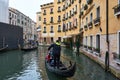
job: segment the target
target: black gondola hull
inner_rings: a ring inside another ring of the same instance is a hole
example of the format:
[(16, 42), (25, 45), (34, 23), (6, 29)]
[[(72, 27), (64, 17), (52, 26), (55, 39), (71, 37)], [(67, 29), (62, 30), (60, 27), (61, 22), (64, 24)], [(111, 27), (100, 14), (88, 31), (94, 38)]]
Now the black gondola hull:
[(34, 47), (30, 48), (21, 48), (22, 51), (30, 51), (35, 50), (39, 47)]
[(49, 65), (49, 64), (46, 60), (45, 62), (46, 68), (51, 72), (57, 75), (64, 77), (70, 77), (74, 76), (76, 69), (76, 63), (75, 63), (66, 69), (64, 70), (63, 68), (63, 70), (55, 68)]

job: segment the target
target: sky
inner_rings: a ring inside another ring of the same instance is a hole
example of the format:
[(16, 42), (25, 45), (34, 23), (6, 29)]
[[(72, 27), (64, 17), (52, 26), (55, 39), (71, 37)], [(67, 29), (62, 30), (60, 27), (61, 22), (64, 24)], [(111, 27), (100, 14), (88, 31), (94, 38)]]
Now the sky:
[(40, 10), (40, 5), (44, 4), (55, 1), (53, 0), (9, 0), (9, 7), (10, 7), (14, 8), (18, 10), (27, 16), (28, 16), (33, 20), (36, 22), (36, 12), (39, 12)]

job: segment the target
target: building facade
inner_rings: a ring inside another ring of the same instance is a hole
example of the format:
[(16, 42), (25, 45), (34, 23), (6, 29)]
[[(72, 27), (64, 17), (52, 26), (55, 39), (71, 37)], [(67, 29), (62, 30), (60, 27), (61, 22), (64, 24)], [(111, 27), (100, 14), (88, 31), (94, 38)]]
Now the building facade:
[[(117, 64), (120, 64), (120, 60), (119, 62), (120, 56), (120, 13), (120, 0), (116, 0), (113, 2), (109, 0), (54, 0), (54, 2), (46, 4), (41, 5), (41, 21), (40, 26), (41, 24), (41, 30), (43, 42), (50, 43), (56, 40), (56, 39), (60, 39), (61, 41), (62, 42), (67, 41), (68, 45), (69, 43), (72, 48), (75, 44), (76, 40), (79, 40), (83, 51), (86, 51), (87, 53), (91, 53), (91, 55), (95, 55), (102, 60), (105, 61), (105, 57), (107, 50), (109, 54), (109, 57), (110, 65), (118, 66)], [(108, 7), (105, 6), (108, 5)]]
[(54, 2), (46, 4), (41, 5), (41, 20), (42, 18), (41, 22), (42, 32), (42, 36), (44, 40), (42, 41), (47, 41), (45, 42), (49, 43), (53, 42), (58, 39), (62, 42), (66, 41), (67, 42), (72, 46), (75, 41), (77, 36), (79, 33), (80, 25), (79, 21), (80, 22), (79, 14), (80, 10), (79, 11), (80, 4), (79, 0), (55, 0)]
[(8, 12), (9, 0), (0, 0), (0, 22), (7, 23), (8, 23), (8, 14), (9, 16)]
[(36, 24), (32, 19), (25, 15), (21, 12), (16, 9), (12, 8), (9, 8), (9, 24), (14, 25), (15, 25), (19, 26), (23, 28), (23, 38), (26, 43), (28, 40), (36, 40)]
[(36, 15), (36, 24), (37, 34), (37, 38), (39, 39), (37, 39), (39, 43), (41, 43), (43, 42), (42, 39), (43, 41), (42, 37), (41, 26), (41, 12), (37, 12)]

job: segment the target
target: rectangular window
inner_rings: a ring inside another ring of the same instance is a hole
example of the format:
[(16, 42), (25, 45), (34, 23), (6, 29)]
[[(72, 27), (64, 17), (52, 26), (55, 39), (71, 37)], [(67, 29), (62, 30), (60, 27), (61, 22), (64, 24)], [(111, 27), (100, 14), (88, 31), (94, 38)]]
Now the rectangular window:
[(86, 26), (88, 23), (88, 17), (86, 17)]
[(46, 38), (44, 38), (44, 42), (46, 42)]
[(58, 25), (58, 31), (61, 31), (61, 25)]
[(41, 17), (39, 17), (39, 21), (41, 21)]
[(61, 20), (61, 16), (58, 16), (58, 20)]
[(52, 9), (51, 7), (50, 12), (53, 12), (53, 8)]
[(53, 26), (51, 26), (51, 30), (53, 33)]
[(100, 16), (100, 7), (97, 7), (97, 13), (96, 11), (97, 16), (95, 17), (99, 18)]
[(46, 27), (44, 27), (44, 31), (46, 31)]
[(52, 38), (51, 36), (51, 42), (55, 41), (54, 40), (53, 36)]
[(53, 17), (51, 17), (51, 21), (53, 22)]
[(93, 18), (93, 14), (91, 12), (90, 17), (90, 22), (92, 22)]
[(120, 4), (120, 0), (118, 0), (118, 4)]
[(46, 18), (44, 18), (44, 22), (46, 22)]
[(61, 37), (58, 37), (58, 39), (61, 43)]

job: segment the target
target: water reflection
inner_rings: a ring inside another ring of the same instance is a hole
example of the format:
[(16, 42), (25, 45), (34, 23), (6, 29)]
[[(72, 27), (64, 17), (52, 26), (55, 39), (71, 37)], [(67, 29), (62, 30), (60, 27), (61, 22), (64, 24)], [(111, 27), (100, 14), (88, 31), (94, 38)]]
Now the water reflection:
[(74, 61), (77, 63), (77, 69), (74, 76), (70, 78), (63, 78), (59, 76), (54, 75), (54, 74), (49, 72), (45, 67), (45, 56), (47, 52), (47, 48), (49, 47), (40, 46), (38, 49), (38, 51), (25, 52), (18, 50), (14, 51), (10, 51), (3, 54), (0, 54), (0, 80), (120, 80), (116, 78), (111, 74), (105, 72), (103, 68), (102, 68), (97, 64), (93, 61), (91, 60), (87, 57), (82, 54), (81, 54), (78, 56), (72, 51), (68, 49), (62, 48), (61, 56), (61, 60), (65, 63), (67, 64), (69, 60)]
[(37, 61), (38, 63), (37, 59), (38, 61), (36, 54), (37, 56), (37, 52), (35, 51), (24, 53), (26, 52), (18, 51), (12, 51), (2, 54), (0, 54), (0, 80), (7, 80), (5, 79), (10, 80), (40, 80), (41, 78), (40, 73), (39, 71)]

